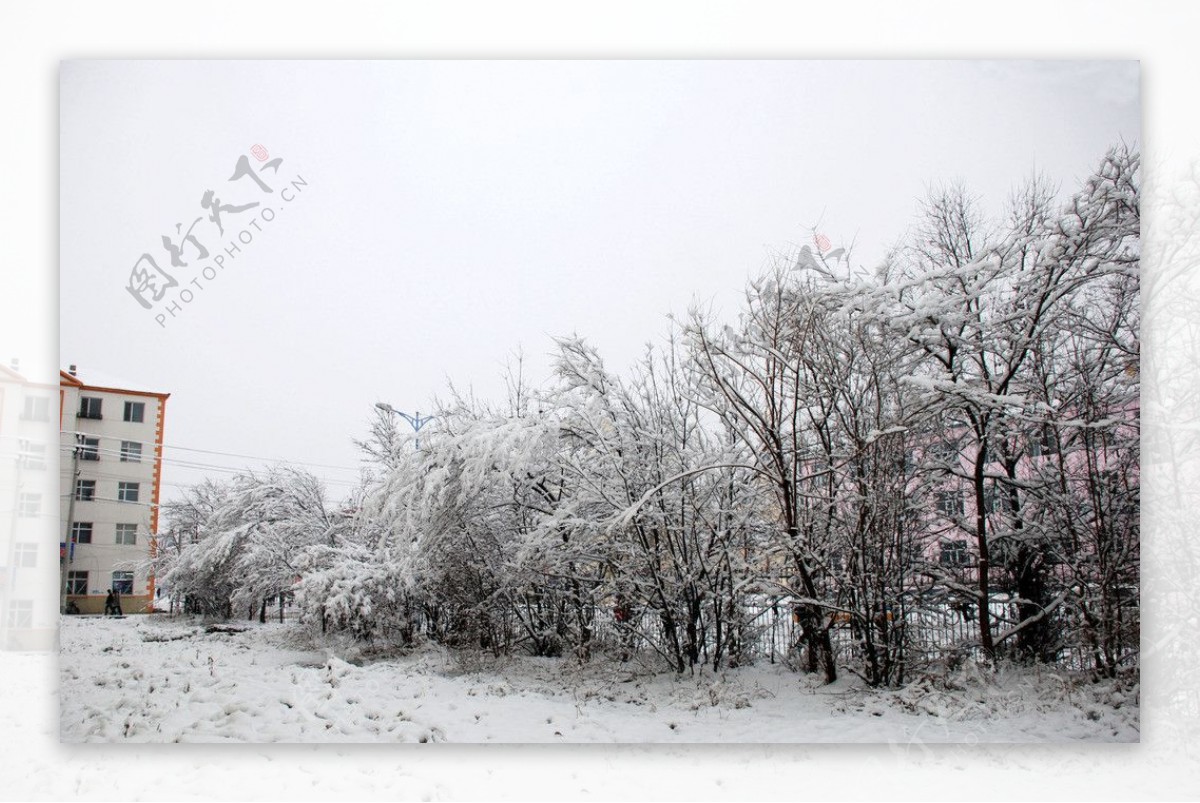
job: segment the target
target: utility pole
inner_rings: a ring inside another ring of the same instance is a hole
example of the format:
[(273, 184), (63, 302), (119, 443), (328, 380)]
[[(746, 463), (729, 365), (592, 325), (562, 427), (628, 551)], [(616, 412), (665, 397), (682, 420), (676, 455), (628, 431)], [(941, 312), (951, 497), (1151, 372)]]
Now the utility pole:
[(78, 464), (79, 458), (79, 449), (77, 445), (72, 448), (72, 459), (71, 480), (69, 484), (69, 501), (66, 519), (65, 546), (64, 553), (60, 559), (61, 575), (61, 585), (60, 612), (66, 614), (69, 580), (69, 567), (73, 561), (73, 545), (72, 536), (74, 505), (77, 493), (77, 483), (80, 472)]

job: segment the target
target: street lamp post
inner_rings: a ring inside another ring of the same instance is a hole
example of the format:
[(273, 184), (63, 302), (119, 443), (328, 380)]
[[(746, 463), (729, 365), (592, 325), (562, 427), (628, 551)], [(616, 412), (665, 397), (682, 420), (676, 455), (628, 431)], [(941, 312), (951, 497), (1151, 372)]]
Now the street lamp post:
[(415, 434), (415, 449), (419, 449), (419, 433), (422, 427), (437, 417), (435, 416), (426, 416), (422, 417), (418, 410), (413, 416), (406, 413), (395, 409), (389, 404), (382, 402), (378, 402), (375, 406), (382, 411), (402, 417), (412, 426)]

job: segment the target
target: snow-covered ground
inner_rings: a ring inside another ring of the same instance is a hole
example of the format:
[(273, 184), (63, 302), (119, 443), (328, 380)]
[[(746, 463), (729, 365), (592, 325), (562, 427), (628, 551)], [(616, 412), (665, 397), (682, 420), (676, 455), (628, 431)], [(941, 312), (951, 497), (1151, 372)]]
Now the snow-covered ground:
[(163, 617), (114, 619), (65, 617), (61, 628), (61, 737), (64, 742), (464, 742), (468, 743), (643, 742), (881, 742), (885, 743), (1135, 741), (1139, 739), (1137, 694), (1104, 685), (1073, 684), (1052, 674), (1008, 671), (990, 679), (973, 672), (895, 692), (870, 691), (849, 680), (824, 688), (776, 664), (691, 676), (635, 674), (627, 666), (526, 658), (494, 660), (432, 648), (372, 660), (351, 650), (339, 656), (312, 644), (294, 624), (229, 623), (239, 632), (211, 632), (198, 621)]

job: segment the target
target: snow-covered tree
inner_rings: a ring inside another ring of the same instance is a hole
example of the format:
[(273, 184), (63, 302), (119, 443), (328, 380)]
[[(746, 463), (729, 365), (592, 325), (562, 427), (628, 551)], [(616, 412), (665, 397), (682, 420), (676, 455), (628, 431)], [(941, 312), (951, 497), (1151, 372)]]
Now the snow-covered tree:
[[(1087, 300), (1123, 277), (1135, 277), (1139, 258), (1138, 155), (1122, 148), (1108, 154), (1101, 166), (1061, 211), (1055, 209), (1049, 192), (1036, 183), (1018, 195), (1006, 223), (988, 226), (962, 189), (932, 193), (912, 242), (887, 268), (882, 279), (860, 295), (859, 309), (888, 323), (894, 333), (921, 348), (928, 359), (910, 381), (912, 389), (940, 412), (940, 430), (951, 447), (928, 466), (951, 481), (962, 480), (969, 490), (970, 506), (947, 514), (973, 539), (976, 556), (974, 602), (978, 613), (979, 643), (986, 655), (993, 655), (999, 642), (1019, 632), (1026, 646), (1047, 639), (1041, 631), (1054, 602), (1044, 581), (1048, 555), (1055, 554), (1042, 527), (1029, 527), (1022, 495), (1031, 486), (1020, 470), (1047, 439), (1062, 438), (1061, 426), (1081, 411), (1045, 395), (1046, 382), (1038, 383), (1038, 360), (1056, 356), (1055, 336), (1098, 315)], [(997, 635), (990, 605), (996, 570), (1009, 573), (1021, 612), (1010, 630)], [(1136, 337), (1125, 336), (1122, 350), (1136, 349)]]
[(502, 651), (526, 643), (535, 654), (552, 654), (587, 641), (586, 593), (572, 574), (570, 553), (553, 518), (564, 493), (563, 479), (553, 460), (559, 437), (552, 416), (517, 378), (507, 408), (496, 409), (458, 397), (438, 408), (436, 429), (422, 436), (420, 449), (385, 473), (368, 491), (365, 510), (383, 527), (384, 536), (376, 552), (386, 561), (406, 566), (426, 631), (444, 640)]
[[(262, 608), (271, 595), (294, 589), (306, 620), (321, 632), (405, 644), (424, 637), (463, 648), (587, 658), (599, 650), (651, 654), (675, 672), (752, 660), (759, 627), (779, 628), (781, 605), (794, 612), (803, 667), (832, 682), (844, 668), (874, 685), (899, 685), (929, 662), (973, 652), (1047, 662), (1085, 655), (1106, 675), (1136, 661), (1138, 576), (1139, 158), (1118, 148), (1063, 206), (1044, 183), (1032, 182), (1015, 195), (1005, 219), (987, 222), (961, 188), (931, 192), (912, 236), (872, 271), (853, 266), (845, 250), (801, 248), (749, 284), (739, 319), (727, 326), (699, 310), (626, 372), (613, 372), (583, 337), (558, 338), (551, 381), (534, 391), (517, 368), (508, 375), (508, 400), (497, 405), (452, 393), (418, 443), (379, 409), (361, 446), (372, 465), (350, 503), (330, 507), (316, 478), (287, 468), (198, 488), (172, 509), (158, 565), (172, 587), (211, 611)], [(946, 616), (969, 628), (951, 638)]]
[(276, 466), (261, 473), (249, 472), (237, 475), (224, 485), (209, 485), (190, 495), (178, 514), (181, 535), (189, 527), (194, 527), (194, 540), (182, 548), (164, 580), (174, 591), (199, 606), (197, 612), (229, 615), (236, 606), (263, 615), (268, 599), (289, 592), (305, 567), (311, 563), (312, 552), (337, 546), (339, 534), (349, 527), (348, 517), (328, 504), (321, 481), (303, 469)]
[(695, 357), (695, 392), (706, 408), (714, 412), (746, 456), (753, 478), (774, 500), (768, 518), (782, 535), (778, 540), (788, 557), (787, 581), (779, 584), (798, 598), (796, 609), (806, 648), (807, 670), (822, 672), (829, 683), (836, 679), (837, 670), (830, 632), (836, 607), (824, 584), (835, 549), (831, 535), (829, 477), (834, 460), (843, 457), (828, 428), (831, 407), (837, 400), (816, 391), (808, 358), (826, 323), (822, 309), (805, 287), (793, 280), (786, 266), (780, 265), (750, 285), (739, 328), (719, 328), (696, 312), (687, 330)]
[(154, 570), (157, 577), (162, 578), (172, 601), (173, 610), (185, 606), (190, 612), (228, 616), (232, 587), (210, 574), (208, 586), (202, 589), (199, 584), (191, 584), (181, 572), (177, 577), (177, 583), (168, 579), (186, 554), (190, 564), (194, 549), (209, 533), (205, 525), (220, 506), (229, 490), (228, 485), (209, 479), (185, 489), (181, 498), (164, 504), (162, 512), (165, 526), (161, 528), (157, 538), (154, 561)]
[(746, 468), (734, 462), (718, 422), (692, 397), (686, 361), (691, 359), (673, 338), (660, 353), (651, 348), (626, 382), (607, 371), (595, 350), (578, 338), (560, 339), (556, 372), (564, 448), (559, 457), (573, 488), (569, 523), (604, 560), (607, 581), (604, 588), (618, 630), (628, 638), (651, 647), (678, 672), (702, 663), (741, 660), (746, 628), (743, 602), (751, 576), (748, 565), (761, 551), (760, 533), (755, 528), (754, 488), (745, 483)]

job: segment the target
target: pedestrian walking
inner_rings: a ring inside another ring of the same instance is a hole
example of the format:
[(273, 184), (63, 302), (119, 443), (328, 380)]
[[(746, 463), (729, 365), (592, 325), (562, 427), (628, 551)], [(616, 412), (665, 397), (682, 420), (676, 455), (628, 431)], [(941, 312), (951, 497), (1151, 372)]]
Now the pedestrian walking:
[(105, 600), (104, 615), (107, 616), (112, 614), (115, 610), (113, 589), (109, 589)]

